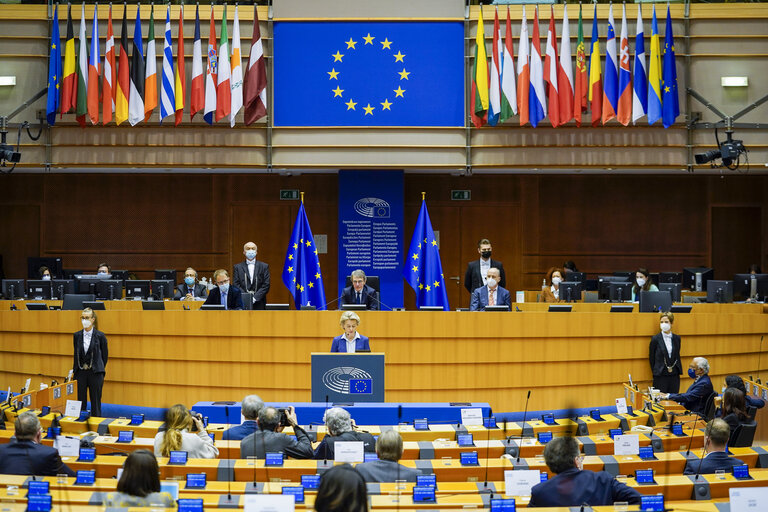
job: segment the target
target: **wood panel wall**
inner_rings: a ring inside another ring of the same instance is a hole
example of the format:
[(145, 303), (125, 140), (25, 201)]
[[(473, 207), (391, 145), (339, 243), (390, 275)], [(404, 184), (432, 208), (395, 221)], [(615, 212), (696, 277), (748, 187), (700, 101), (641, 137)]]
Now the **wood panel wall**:
[[(645, 266), (654, 271), (678, 270), (686, 265), (713, 265), (712, 247), (722, 248), (717, 257), (744, 267), (744, 261), (757, 262), (768, 268), (768, 176), (723, 176), (499, 175), (462, 176), (405, 174), (405, 237), (408, 242), (424, 190), (434, 229), (439, 232), (442, 261), (452, 307), (468, 307), (469, 295), (462, 286), (466, 262), (477, 257), (476, 242), (485, 236), (493, 242), (494, 256), (504, 262), (510, 290), (537, 289), (547, 268), (573, 258), (581, 270), (594, 274)], [(289, 294), (279, 279), (298, 201), (279, 201), (279, 189), (306, 190), (305, 204), (314, 234), (328, 234), (328, 253), (320, 256), (328, 301), (337, 297), (337, 174), (305, 174), (290, 176), (275, 174), (166, 174), (14, 174), (2, 177), (0, 200), (0, 247), (6, 277), (25, 277), (27, 256), (62, 256), (66, 268), (94, 269), (101, 260), (148, 278), (153, 268), (186, 268), (189, 264), (209, 276), (215, 268), (230, 268), (243, 258), (242, 245), (249, 240), (259, 244), (259, 258), (269, 263), (272, 271), (271, 302), (288, 302)], [(751, 223), (712, 222), (712, 208), (747, 208), (758, 215)], [(738, 250), (728, 253), (729, 246), (742, 238), (753, 241), (749, 260)], [(472, 201), (450, 201), (450, 190), (471, 189)], [(413, 293), (406, 289), (406, 306), (412, 306)]]

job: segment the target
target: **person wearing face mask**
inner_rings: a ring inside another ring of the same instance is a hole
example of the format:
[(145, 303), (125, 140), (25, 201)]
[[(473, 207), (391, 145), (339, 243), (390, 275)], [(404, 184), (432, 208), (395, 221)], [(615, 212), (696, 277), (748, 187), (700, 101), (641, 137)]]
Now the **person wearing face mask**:
[(645, 268), (638, 268), (635, 278), (635, 283), (632, 288), (632, 301), (639, 301), (639, 296), (641, 291), (659, 291), (658, 287), (651, 282), (649, 271)]
[(564, 281), (563, 276), (564, 272), (560, 268), (553, 267), (547, 272), (544, 284), (542, 286), (542, 290), (539, 296), (539, 302), (545, 302), (549, 303), (554, 302), (563, 302), (559, 295), (559, 284)]
[(227, 310), (243, 310), (242, 292), (235, 286), (231, 286), (228, 272), (223, 269), (219, 269), (214, 272), (213, 279), (216, 286), (210, 291), (204, 305), (224, 305)]
[(41, 266), (38, 271), (39, 279), (44, 280), (51, 280), (52, 276), (50, 270), (47, 266)]
[(91, 403), (90, 416), (101, 417), (101, 403), (102, 391), (108, 358), (108, 348), (107, 339), (103, 332), (99, 331), (95, 312), (89, 308), (82, 310), (81, 319), (83, 329), (74, 333), (74, 352), (73, 375), (78, 384), (78, 399), (82, 405), (81, 411), (86, 411), (89, 394)]
[(505, 271), (501, 262), (496, 260), (491, 259), (492, 251), (491, 242), (487, 239), (483, 238), (478, 243), (478, 251), (480, 258), (469, 263), (465, 272), (464, 285), (469, 293), (473, 294), (476, 289), (487, 284), (487, 273), (490, 268), (495, 268), (499, 270), (500, 274), (499, 284), (502, 288), (506, 288), (506, 284)]
[(499, 283), (500, 279), (500, 270), (492, 267), (488, 271), (486, 277), (486, 285), (480, 287), (475, 290), (471, 298), (470, 305), (470, 311), (485, 311), (486, 307), (497, 305), (511, 307), (511, 296), (508, 290), (504, 289)]
[(649, 359), (653, 377), (653, 387), (658, 389), (663, 393), (678, 393), (680, 386), (680, 375), (682, 375), (682, 365), (680, 361), (681, 336), (672, 333), (672, 325), (674, 321), (674, 315), (670, 312), (661, 312), (660, 317), (660, 332), (654, 335), (651, 339), (649, 347)]
[(619, 481), (612, 475), (605, 471), (595, 472), (583, 469), (583, 457), (580, 453), (579, 442), (571, 436), (561, 436), (548, 442), (544, 450), (544, 458), (548, 467), (553, 474), (547, 481), (534, 485), (531, 490), (531, 496), (528, 507), (538, 507), (593, 506), (612, 505), (616, 502), (627, 502), (631, 504), (641, 504), (641, 494), (636, 490)]
[(184, 278), (184, 282), (178, 285), (174, 295), (174, 300), (204, 300), (207, 295), (207, 288), (202, 284), (198, 284), (197, 279), (198, 275), (194, 268), (189, 267), (185, 271)]
[(268, 263), (256, 260), (257, 252), (257, 245), (253, 242), (249, 242), (244, 245), (243, 253), (246, 261), (238, 263), (234, 266), (233, 277), (233, 285), (243, 291), (253, 293), (253, 310), (264, 310), (266, 307), (266, 296), (270, 288), (270, 273)]
[(111, 266), (104, 262), (97, 265), (97, 277), (101, 279), (108, 279), (111, 274)]
[(671, 393), (661, 394), (662, 398), (670, 399), (679, 403), (685, 407), (689, 411), (702, 415), (706, 413), (708, 397), (714, 392), (711, 380), (708, 375), (710, 368), (707, 359), (700, 357), (695, 357), (689, 365), (688, 372), (688, 376), (694, 380), (685, 393)]

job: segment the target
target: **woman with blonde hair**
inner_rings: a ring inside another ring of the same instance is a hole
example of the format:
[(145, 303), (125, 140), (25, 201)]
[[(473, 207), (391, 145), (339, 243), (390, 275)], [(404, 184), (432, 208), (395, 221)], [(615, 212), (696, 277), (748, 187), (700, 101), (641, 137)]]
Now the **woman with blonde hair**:
[(73, 334), (73, 377), (77, 380), (78, 388), (78, 399), (81, 403), (81, 411), (85, 411), (87, 407), (88, 394), (91, 402), (90, 416), (101, 417), (101, 400), (108, 359), (108, 343), (105, 334), (98, 329), (98, 323), (96, 313), (90, 308), (85, 308), (81, 314), (81, 324), (83, 328)]
[(360, 352), (370, 352), (369, 338), (361, 335), (356, 331), (360, 323), (360, 318), (354, 311), (346, 311), (341, 314), (340, 323), (341, 327), (345, 333), (334, 338), (332, 343), (331, 352), (345, 352), (349, 353)]
[[(219, 452), (206, 431), (202, 421), (202, 417), (198, 414), (192, 415), (183, 404), (176, 404), (168, 409), (166, 415), (166, 430), (157, 433), (154, 440), (154, 452), (155, 456), (169, 457), (171, 451), (186, 451), (189, 458), (216, 458)], [(190, 432), (190, 429), (198, 431), (196, 433)]]

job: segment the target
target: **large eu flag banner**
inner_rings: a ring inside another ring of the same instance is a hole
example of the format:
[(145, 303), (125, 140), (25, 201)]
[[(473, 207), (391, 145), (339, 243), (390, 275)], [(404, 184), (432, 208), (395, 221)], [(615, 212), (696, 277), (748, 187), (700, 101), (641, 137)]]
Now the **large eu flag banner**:
[(450, 311), (441, 263), (438, 244), (436, 240), (427, 209), (426, 202), (422, 201), (421, 209), (419, 214), (403, 268), (403, 273), (406, 280), (416, 293), (416, 306), (440, 306), (446, 311)]
[(274, 56), (273, 75), (274, 126), (464, 126), (464, 28), (462, 22), (275, 22), (274, 27)]
[(293, 296), (297, 310), (302, 306), (314, 306), (319, 310), (326, 310), (325, 294), (318, 255), (318, 251), (314, 241), (302, 200), (297, 216), (287, 251), (282, 276), (282, 280)]

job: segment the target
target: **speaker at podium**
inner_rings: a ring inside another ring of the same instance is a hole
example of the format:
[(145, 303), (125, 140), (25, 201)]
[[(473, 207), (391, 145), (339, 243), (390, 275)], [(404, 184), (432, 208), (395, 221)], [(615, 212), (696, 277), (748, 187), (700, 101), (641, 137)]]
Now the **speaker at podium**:
[(313, 402), (326, 402), (326, 396), (329, 402), (385, 402), (384, 377), (384, 353), (311, 353), (311, 396)]

